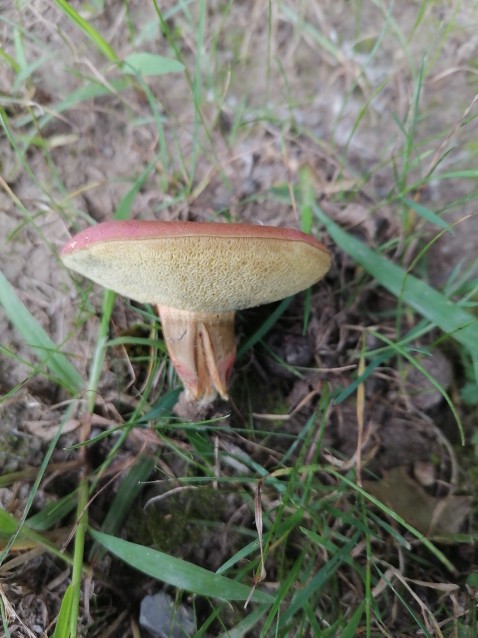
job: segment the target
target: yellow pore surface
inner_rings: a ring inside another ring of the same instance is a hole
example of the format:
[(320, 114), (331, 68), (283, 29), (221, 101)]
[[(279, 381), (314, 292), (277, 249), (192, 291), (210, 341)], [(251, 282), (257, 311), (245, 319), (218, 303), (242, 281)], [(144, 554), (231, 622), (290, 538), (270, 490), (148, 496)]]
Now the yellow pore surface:
[(139, 302), (154, 303), (191, 311), (222, 312), (255, 306), (279, 300), (307, 288), (322, 278), (330, 267), (330, 255), (327, 250), (317, 248), (304, 241), (268, 238), (188, 236), (178, 237), (114, 240), (96, 243), (63, 256), (66, 266), (109, 289)]

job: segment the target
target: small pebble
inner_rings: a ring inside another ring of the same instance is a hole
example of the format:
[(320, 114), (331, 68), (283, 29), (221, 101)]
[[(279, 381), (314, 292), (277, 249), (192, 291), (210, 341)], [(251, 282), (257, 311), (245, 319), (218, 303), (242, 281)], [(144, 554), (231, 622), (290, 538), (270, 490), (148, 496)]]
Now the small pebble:
[(196, 629), (196, 624), (194, 614), (192, 609), (185, 605), (176, 606), (172, 597), (162, 592), (156, 593), (158, 594), (145, 596), (141, 602), (139, 624), (150, 634), (151, 638), (191, 638), (195, 635)]

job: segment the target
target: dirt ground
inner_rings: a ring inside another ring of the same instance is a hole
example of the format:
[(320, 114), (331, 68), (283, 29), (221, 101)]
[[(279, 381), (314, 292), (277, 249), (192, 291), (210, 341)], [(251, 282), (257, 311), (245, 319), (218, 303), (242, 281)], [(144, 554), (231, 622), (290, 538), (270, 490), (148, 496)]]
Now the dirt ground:
[[(398, 208), (389, 196), (401, 174), (405, 133), (396, 122), (412, 124), (414, 99), (420, 108), (414, 135), (414, 159), (405, 178), (408, 184), (429, 173), (440, 158), (440, 171), (415, 194), (416, 200), (456, 226), (432, 243), (419, 274), (441, 289), (456, 269), (476, 264), (478, 229), (476, 185), (468, 178), (439, 179), (439, 174), (477, 167), (478, 3), (427, 3), (427, 16), (417, 25), (417, 3), (409, 1), (381, 9), (379, 3), (362, 2), (360, 11), (347, 10), (348, 2), (302, 3), (235, 2), (225, 11), (220, 2), (208, 2), (200, 93), (202, 121), (198, 130), (190, 89), (184, 75), (173, 74), (147, 80), (164, 126), (164, 149), (146, 92), (134, 85), (59, 110), (58, 106), (93, 77), (104, 87), (118, 79), (114, 69), (54, 4), (45, 0), (20, 3), (0, 2), (0, 42), (10, 56), (16, 53), (12, 24), (21, 25), (26, 60), (44, 60), (22, 82), (9, 66), (0, 62), (0, 102), (7, 113), (17, 149), (3, 135), (0, 150), (0, 266), (19, 298), (86, 379), (97, 336), (102, 290), (84, 282), (73, 281), (57, 255), (72, 233), (93, 223), (110, 219), (133, 183), (149, 164), (153, 166), (132, 204), (132, 219), (222, 220), (299, 227), (299, 212), (289, 197), (270, 197), (273, 190), (289, 193), (307, 166), (322, 210), (373, 248), (399, 239), (389, 257), (403, 254), (402, 265), (407, 268), (437, 230), (419, 218), (404, 251), (405, 232)], [(334, 266), (324, 282), (313, 290), (308, 335), (301, 334), (305, 296), (298, 296), (259, 346), (239, 360), (233, 377), (231, 429), (242, 425), (248, 399), (256, 428), (262, 429), (270, 414), (293, 414), (265, 439), (263, 451), (232, 433), (221, 442), (232, 449), (243, 446), (265, 467), (274, 468), (275, 455), (286, 449), (316, 406), (326, 380), (332, 391), (352, 381), (365, 327), (377, 325), (388, 335), (396, 334), (395, 300), (369, 280), (362, 286), (363, 272), (314, 225), (314, 231), (334, 254)], [(370, 473), (384, 480), (367, 484), (384, 501), (400, 487), (400, 498), (389, 502), (398, 513), (417, 512), (411, 523), (426, 532), (439, 502), (445, 505), (433, 524), (435, 533), (451, 534), (470, 530), (473, 488), (469, 474), (469, 451), (459, 449), (456, 423), (441, 394), (407, 362), (398, 369), (385, 365), (366, 382), (366, 434), (361, 453)], [(65, 409), (66, 393), (32, 367), (33, 353), (0, 308), (1, 344), (15, 356), (2, 355), (0, 362), (0, 464), (1, 474), (39, 467)], [(0, 577), (18, 619), (11, 636), (44, 636), (56, 616), (69, 574), (48, 554), (33, 554)], [(122, 59), (135, 47), (173, 56), (161, 32), (152, 2), (112, 0), (81, 8)], [(357, 446), (357, 404), (352, 397), (330, 412), (322, 444), (327, 458), (341, 465), (354, 458)], [(121, 415), (136, 401), (125, 364), (114, 365), (111, 352), (100, 385), (96, 431), (102, 431), (111, 404)], [(205, 538), (185, 534), (178, 541), (181, 556), (214, 571), (226, 560), (238, 539), (222, 530)], [(197, 63), (195, 3), (183, 6), (162, 2), (170, 28), (180, 34), (181, 54), (190, 74)], [(458, 397), (464, 370), (455, 349), (447, 344), (422, 361), (452, 397)], [(211, 520), (252, 523), (252, 513), (234, 492), (224, 501), (177, 500), (170, 509), (211, 508)], [(72, 464), (64, 474), (53, 472), (38, 491), (32, 512), (74, 488), (78, 470)], [(29, 482), (0, 487), (0, 505), (17, 516), (22, 513), (29, 490)], [(71, 420), (51, 463), (74, 463), (78, 421)], [(125, 593), (96, 584), (106, 623), (126, 601)], [(133, 307), (118, 299), (113, 316), (116, 334), (123, 334), (139, 321)], [(238, 316), (237, 334), (245, 340), (272, 310), (263, 307)], [(468, 442), (475, 428), (476, 408), (461, 407)], [(120, 451), (117, 467), (145, 443), (138, 435)], [(135, 604), (155, 587), (137, 577), (133, 584)], [(91, 517), (99, 522), (114, 484), (93, 505)], [(300, 377), (277, 364), (277, 358), (306, 370)], [(148, 529), (137, 530), (130, 519), (130, 534), (149, 542)], [(432, 346), (440, 333), (428, 333), (416, 347)], [(474, 552), (467, 546), (457, 562), (473, 564)], [(187, 171), (197, 161), (192, 187), (186, 196)], [(94, 449), (100, 463), (109, 450), (107, 441)], [(130, 635), (127, 620), (112, 635)], [(414, 94), (421, 67), (424, 77), (419, 97)], [(104, 625), (83, 635), (106, 635)], [(166, 551), (178, 551), (163, 540), (157, 544)], [(403, 330), (417, 320), (405, 314)], [(84, 603), (84, 627), (92, 616)], [(143, 501), (158, 494), (151, 486)], [(89, 290), (86, 304), (78, 286)]]

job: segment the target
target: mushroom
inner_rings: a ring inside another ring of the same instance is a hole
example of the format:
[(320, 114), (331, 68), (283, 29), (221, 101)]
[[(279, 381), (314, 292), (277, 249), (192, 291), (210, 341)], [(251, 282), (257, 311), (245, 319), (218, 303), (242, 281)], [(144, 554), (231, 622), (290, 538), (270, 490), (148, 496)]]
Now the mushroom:
[(218, 395), (227, 400), (227, 384), (236, 355), (234, 320), (235, 311), (276, 301), (308, 288), (322, 278), (329, 269), (331, 258), (326, 248), (313, 237), (296, 230), (256, 225), (188, 222), (136, 221), (110, 221), (85, 229), (70, 240), (62, 250), (62, 258), (66, 266), (109, 289), (139, 302), (156, 304), (159, 313), (165, 342), (175, 368), (184, 385), (187, 400), (207, 405)]

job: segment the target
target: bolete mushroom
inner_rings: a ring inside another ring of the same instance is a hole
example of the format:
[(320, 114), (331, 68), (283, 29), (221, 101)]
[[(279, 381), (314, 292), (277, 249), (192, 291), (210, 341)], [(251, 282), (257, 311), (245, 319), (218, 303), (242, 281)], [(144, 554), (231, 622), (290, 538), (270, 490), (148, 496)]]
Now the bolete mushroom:
[(234, 311), (279, 300), (309, 287), (323, 277), (330, 267), (331, 257), (326, 248), (314, 238), (296, 230), (255, 225), (189, 222), (138, 221), (110, 221), (86, 229), (73, 237), (63, 249), (62, 258), (66, 266), (109, 289), (139, 302), (156, 304), (160, 316), (164, 338), (172, 361), (184, 386), (187, 400), (208, 404), (218, 395), (227, 400), (227, 383), (235, 358)]

